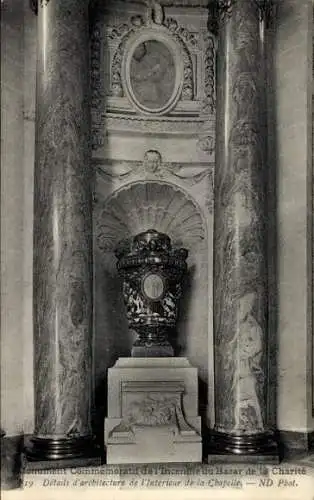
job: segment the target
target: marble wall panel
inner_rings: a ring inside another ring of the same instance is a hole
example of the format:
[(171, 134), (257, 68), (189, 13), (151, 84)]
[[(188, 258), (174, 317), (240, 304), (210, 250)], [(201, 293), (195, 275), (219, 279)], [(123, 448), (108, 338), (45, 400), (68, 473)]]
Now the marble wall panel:
[(37, 19), (29, 8), (29, 4), (28, 0), (24, 0), (24, 160), (23, 164), (24, 174), (24, 206), (23, 257), (24, 279), (24, 288), (23, 292), (24, 298), (23, 332), (23, 370), (24, 392), (24, 432), (30, 434), (33, 430), (34, 417), (33, 350), (33, 344), (32, 340), (33, 330), (33, 209), (34, 175), (35, 137), (35, 115), (36, 81), (37, 38), (36, 34), (37, 24)]
[(19, 433), (23, 427), (23, 335), (23, 314), (24, 296), (23, 267), (24, 247), (23, 243), (24, 197), (23, 145), (24, 141), (23, 116), (23, 1), (19, 0), (1, 7), (1, 189), (1, 427), (9, 435)]
[(312, 181), (310, 171), (311, 119), (309, 113), (311, 106), (311, 95), (310, 84), (312, 60), (313, 12), (312, 2), (298, 2), (294, 0), (287, 0), (279, 3), (274, 28), (274, 88), (276, 107), (274, 118), (276, 125), (276, 154), (274, 159), (277, 163), (277, 207), (278, 211), (277, 224), (278, 307), (278, 354), (277, 358), (278, 368), (277, 393), (278, 397), (277, 420), (279, 429), (304, 431), (314, 429), (314, 422), (311, 415), (312, 401), (311, 389), (312, 359), (311, 345), (312, 341), (309, 295), (311, 274), (309, 268), (310, 253), (309, 238), (309, 228), (311, 207), (308, 187)]

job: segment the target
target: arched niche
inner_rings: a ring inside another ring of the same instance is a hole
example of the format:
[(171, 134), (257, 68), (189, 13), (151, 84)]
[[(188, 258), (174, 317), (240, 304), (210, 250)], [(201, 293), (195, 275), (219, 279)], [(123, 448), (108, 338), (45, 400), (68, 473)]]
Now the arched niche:
[(205, 390), (202, 405), (206, 407), (208, 375), (208, 290), (209, 272), (207, 226), (202, 211), (194, 199), (181, 188), (163, 181), (140, 181), (126, 185), (107, 197), (99, 197), (94, 208), (94, 270), (95, 348), (95, 372), (96, 392), (104, 404), (105, 398), (107, 369), (121, 356), (129, 356), (134, 336), (128, 328), (122, 296), (122, 284), (117, 274), (114, 250), (120, 240), (149, 229), (155, 229), (169, 235), (174, 246), (183, 246), (189, 250), (188, 265), (189, 270), (180, 307), (177, 334), (177, 355), (187, 357), (199, 370), (200, 381)]

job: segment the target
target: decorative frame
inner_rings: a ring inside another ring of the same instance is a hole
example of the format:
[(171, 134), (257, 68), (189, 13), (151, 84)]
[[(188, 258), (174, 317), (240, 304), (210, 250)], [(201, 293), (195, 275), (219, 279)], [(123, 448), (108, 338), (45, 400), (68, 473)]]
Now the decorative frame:
[[(212, 155), (215, 138), (214, 130), (215, 104), (215, 59), (217, 39), (214, 33), (210, 33), (202, 21), (198, 32), (191, 31), (191, 28), (174, 17), (162, 15), (160, 9), (158, 15), (145, 12), (144, 8), (136, 13), (132, 11), (118, 24), (115, 17), (104, 20), (103, 15), (95, 17), (91, 31), (92, 142), (93, 157), (105, 153), (101, 150), (107, 142), (107, 136), (113, 131), (124, 134), (128, 130), (137, 133), (153, 133), (173, 134), (175, 125), (176, 133), (195, 137), (196, 130), (199, 140), (197, 146), (201, 155), (206, 154)], [(140, 111), (126, 95), (125, 87), (122, 83), (123, 61), (126, 56), (125, 50), (145, 31), (151, 33), (152, 40), (157, 32), (174, 43), (183, 60), (183, 83), (181, 93), (169, 110), (161, 113)], [(108, 80), (104, 88), (104, 71)]]
[[(125, 94), (136, 109), (142, 113), (150, 115), (162, 115), (167, 113), (173, 109), (177, 103), (181, 95), (184, 81), (184, 62), (180, 47), (173, 38), (159, 28), (158, 30), (151, 27), (143, 27), (140, 33), (134, 33), (128, 40), (124, 47), (124, 52), (122, 61), (121, 74), (122, 85)], [(175, 68), (175, 77), (174, 88), (171, 96), (163, 106), (155, 109), (149, 108), (139, 102), (134, 93), (132, 87), (130, 71), (131, 62), (135, 51), (139, 45), (147, 41), (156, 41), (165, 45), (173, 57)]]

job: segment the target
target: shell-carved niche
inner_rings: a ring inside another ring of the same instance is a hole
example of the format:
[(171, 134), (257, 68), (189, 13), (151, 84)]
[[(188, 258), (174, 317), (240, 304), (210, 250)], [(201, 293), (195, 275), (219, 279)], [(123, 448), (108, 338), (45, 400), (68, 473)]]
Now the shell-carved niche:
[(114, 251), (120, 241), (152, 228), (171, 237), (173, 248), (185, 248), (189, 250), (189, 255), (187, 260), (188, 270), (184, 280), (184, 291), (180, 304), (176, 342), (178, 353), (191, 358), (205, 379), (208, 368), (207, 350), (208, 340), (208, 284), (211, 280), (211, 272), (208, 265), (210, 257), (208, 243), (207, 225), (200, 207), (183, 189), (162, 181), (147, 181), (134, 182), (120, 188), (106, 198), (102, 198), (105, 192), (99, 192), (94, 208), (95, 294), (95, 317), (96, 373), (102, 374), (103, 366), (112, 366), (113, 360), (122, 355), (128, 356), (135, 339), (135, 332), (128, 326), (122, 291), (123, 285), (118, 277), (117, 262)]
[(112, 253), (119, 241), (152, 228), (169, 236), (175, 246), (182, 246), (192, 250), (199, 243), (206, 239), (206, 227), (200, 210), (195, 201), (180, 189), (167, 183), (150, 181), (152, 182), (137, 182), (120, 189), (102, 203), (98, 201), (96, 209), (96, 241), (98, 249), (103, 252), (104, 256)]

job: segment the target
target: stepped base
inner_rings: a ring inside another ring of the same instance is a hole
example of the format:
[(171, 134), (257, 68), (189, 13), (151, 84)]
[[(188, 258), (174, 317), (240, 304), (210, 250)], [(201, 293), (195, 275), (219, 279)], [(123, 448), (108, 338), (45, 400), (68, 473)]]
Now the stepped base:
[(101, 465), (101, 450), (90, 437), (65, 439), (63, 438), (44, 438), (32, 437), (26, 444), (24, 451), (24, 470), (33, 470), (54, 468), (75, 467), (90, 465)]
[(208, 456), (208, 462), (210, 463), (217, 462), (252, 463), (279, 463), (279, 449), (272, 433), (268, 432), (251, 435), (236, 435), (214, 431), (211, 433), (210, 452)]

